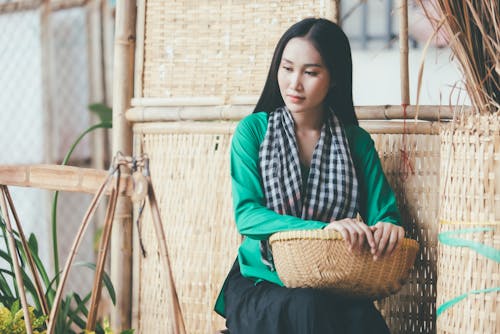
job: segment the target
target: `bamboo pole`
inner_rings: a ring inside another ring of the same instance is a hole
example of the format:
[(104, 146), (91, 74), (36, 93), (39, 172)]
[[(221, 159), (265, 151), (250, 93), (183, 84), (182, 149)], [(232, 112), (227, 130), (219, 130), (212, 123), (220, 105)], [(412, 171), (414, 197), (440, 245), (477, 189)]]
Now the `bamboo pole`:
[(144, 47), (145, 29), (146, 11), (146, 7), (145, 0), (137, 0), (137, 20), (136, 27), (137, 43), (135, 55), (134, 94), (135, 97), (143, 97), (143, 85), (144, 63)]
[[(20, 240), (26, 256), (27, 262), (34, 280), (36, 293), (39, 301), (41, 305), (43, 315), (48, 316), (50, 311), (47, 300), (45, 296), (43, 287), (41, 281), (40, 275), (37, 269), (25, 235), (16, 210), (11, 196), (7, 186), (2, 185), (2, 191), (11, 210), (17, 229)], [(48, 318), (44, 321), (48, 324)], [(5, 214), (8, 215), (8, 211), (5, 211)]]
[[(102, 0), (91, 0), (87, 6), (87, 25), (86, 25), (88, 40), (89, 78), (89, 103), (104, 102), (105, 94), (105, 90), (103, 68), (102, 28), (102, 23), (101, 10)], [(92, 159), (93, 167), (97, 169), (105, 169), (105, 142), (106, 144), (105, 136), (107, 132), (105, 129), (100, 129), (92, 133)], [(91, 118), (93, 124), (99, 120), (96, 114), (91, 113)], [(100, 212), (99, 217), (103, 217), (103, 212)]]
[[(143, 97), (144, 53), (145, 27), (146, 15), (146, 0), (137, 0), (137, 20), (136, 27), (137, 43), (135, 56), (134, 89), (134, 95), (135, 99), (140, 99)], [(131, 324), (132, 328), (139, 328), (140, 324), (140, 273), (138, 267), (132, 267), (131, 308)], [(132, 263), (139, 264), (141, 259), (141, 252), (135, 251), (132, 255)], [(140, 249), (139, 236), (133, 234), (132, 249)], [(136, 153), (138, 157), (143, 154), (141, 145), (134, 145), (136, 148)], [(138, 212), (134, 212), (133, 221), (137, 221), (138, 217)], [(127, 120), (130, 121), (126, 116)], [(133, 104), (134, 99), (132, 99)]]
[(401, 92), (401, 102), (403, 106), (410, 105), (409, 86), (409, 66), (408, 53), (409, 55), (408, 46), (408, 0), (400, 0), (400, 27), (399, 31), (400, 47), (400, 58)]
[(53, 190), (90, 193), (95, 193), (106, 176), (107, 172), (103, 170), (98, 170), (92, 169), (58, 165), (0, 165), (0, 184), (3, 185), (13, 186), (30, 187)]
[(331, 18), (333, 21), (339, 25), (341, 25), (342, 24), (341, 19), (341, 1), (339, 0), (330, 0), (331, 2), (332, 9)]
[(45, 141), (43, 146), (44, 148), (44, 162), (53, 162), (53, 149), (54, 145), (53, 130), (53, 113), (51, 101), (52, 92), (51, 77), (52, 66), (50, 28), (50, 0), (44, 0), (42, 6), (40, 13), (41, 17), (41, 37), (41, 65), (43, 87), (42, 100), (42, 108), (44, 120), (44, 137)]
[(49, 324), (47, 328), (47, 334), (59, 334), (55, 332), (57, 316), (60, 306), (65, 285), (67, 281), (70, 270), (78, 249), (81, 243), (83, 237), (97, 206), (104, 194), (105, 190), (110, 183), (110, 179), (114, 176), (109, 173), (107, 177), (96, 193), (89, 207), (86, 212), (72, 245), (69, 253), (67, 257), (65, 265), (61, 275), (60, 281), (57, 288), (49, 318)]
[(133, 98), (131, 102), (131, 106), (210, 106), (225, 105), (225, 98), (222, 96), (185, 96), (187, 97), (163, 98)]
[[(236, 122), (156, 122), (152, 123), (136, 123), (133, 127), (135, 134), (141, 134), (145, 133), (152, 134), (232, 134), (237, 126)], [(377, 120), (368, 120), (366, 121), (360, 121), (360, 126), (371, 133), (404, 134), (402, 133), (415, 134), (439, 134), (440, 122), (417, 121), (413, 122)]]
[(94, 279), (90, 305), (87, 319), (86, 330), (91, 331), (95, 329), (102, 290), (102, 280), (104, 272), (104, 268), (106, 261), (112, 228), (113, 219), (115, 212), (120, 180), (120, 176), (116, 174), (114, 182), (112, 185), (111, 192), (105, 216), (103, 230), (99, 247), (98, 261), (97, 261)]
[(15, 243), (14, 237), (14, 233), (10, 221), (9, 212), (7, 208), (5, 193), (6, 186), (2, 186), (2, 190), (0, 194), (0, 203), (3, 216), (6, 225), (7, 233), (8, 245), (11, 255), (15, 276), (18, 292), (21, 301), (26, 329), (26, 333), (31, 334), (33, 333), (29, 312), (25, 289), (22, 277), (22, 273), (17, 255), (17, 249)]
[(166, 269), (167, 277), (167, 287), (170, 293), (169, 310), (173, 314), (174, 320), (172, 324), (174, 334), (187, 334), (181, 308), (174, 281), (172, 267), (168, 252), (168, 248), (166, 242), (166, 238), (156, 198), (152, 184), (149, 172), (146, 178), (148, 182), (148, 197), (155, 233), (157, 237), (160, 253), (164, 263), (163, 264)]
[[(243, 105), (185, 106), (160, 106), (156, 107), (144, 106), (131, 108), (126, 113), (127, 120), (132, 123), (143, 122), (182, 121), (226, 121), (224, 120), (238, 121), (253, 112), (254, 104)], [(407, 119), (414, 119), (432, 121), (447, 120), (453, 118), (453, 111), (451, 107), (445, 106), (419, 106), (419, 110), (414, 106), (407, 106), (406, 114), (401, 110), (401, 106), (381, 105), (383, 106), (355, 106), (356, 114), (359, 120), (382, 120)]]
[[(103, 49), (104, 86), (105, 96), (104, 100), (107, 105), (112, 105), (112, 101), (113, 73), (113, 57), (114, 35), (114, 9), (109, 5), (109, 1), (102, 1), (102, 27)], [(110, 132), (107, 133), (111, 134)]]
[[(136, 1), (132, 0), (117, 1), (116, 9), (113, 92), (113, 120), (112, 143), (112, 153), (121, 152), (125, 155), (132, 155), (132, 130), (125, 117), (125, 112), (129, 108), (133, 92), (133, 72), (135, 41), (135, 29)], [(116, 306), (111, 315), (111, 326), (117, 331), (130, 328), (131, 320), (132, 254), (132, 207), (130, 199), (122, 195), (118, 199), (111, 242), (111, 276), (117, 295)], [(123, 167), (121, 175), (128, 175), (131, 173)]]

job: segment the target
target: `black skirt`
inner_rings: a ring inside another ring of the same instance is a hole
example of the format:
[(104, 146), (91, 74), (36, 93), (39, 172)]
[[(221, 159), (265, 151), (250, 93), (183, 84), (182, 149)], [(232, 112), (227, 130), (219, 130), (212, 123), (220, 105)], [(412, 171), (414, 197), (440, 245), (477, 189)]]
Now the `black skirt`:
[(231, 334), (325, 334), (329, 333), (352, 334), (356, 333), (369, 334), (385, 334), (390, 332), (383, 318), (370, 300), (351, 299), (333, 294), (324, 290), (308, 288), (287, 288), (265, 281), (256, 284), (253, 280), (246, 278), (241, 275), (237, 260), (227, 278), (224, 293), (226, 312), (226, 326)]

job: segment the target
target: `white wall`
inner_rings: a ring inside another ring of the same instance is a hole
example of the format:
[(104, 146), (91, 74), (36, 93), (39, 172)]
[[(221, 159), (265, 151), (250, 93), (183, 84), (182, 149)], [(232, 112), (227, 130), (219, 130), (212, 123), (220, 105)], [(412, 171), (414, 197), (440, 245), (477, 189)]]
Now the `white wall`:
[[(369, 51), (353, 50), (353, 93), (355, 105), (401, 105), (400, 81), (400, 60), (399, 50)], [(455, 62), (450, 59), (451, 55), (448, 49), (433, 49), (428, 50), (426, 55), (419, 104), (424, 105), (449, 105), (450, 96), (453, 103), (464, 102), (467, 93), (457, 87), (462, 87), (461, 74)], [(422, 49), (410, 49), (409, 58), (410, 104), (416, 104), (418, 74), (423, 54)], [(458, 86), (453, 89), (454, 84)]]

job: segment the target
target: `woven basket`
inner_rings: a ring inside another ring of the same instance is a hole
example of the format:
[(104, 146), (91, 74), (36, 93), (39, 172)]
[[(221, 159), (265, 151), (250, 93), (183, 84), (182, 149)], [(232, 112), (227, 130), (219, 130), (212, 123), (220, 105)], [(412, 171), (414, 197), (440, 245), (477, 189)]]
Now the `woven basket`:
[(302, 287), (325, 288), (344, 295), (377, 299), (398, 292), (406, 280), (414, 263), (419, 246), (415, 240), (405, 238), (401, 247), (398, 247), (390, 257), (383, 257), (377, 261), (373, 261), (372, 256), (367, 249), (358, 254), (351, 252), (339, 232), (328, 230), (282, 231), (273, 235), (269, 239), (273, 252), (274, 260), (279, 277), (287, 287)]
[(441, 198), (439, 214), (438, 274), (437, 287), (437, 332), (449, 334), (454, 333), (500, 333), (500, 318), (498, 310), (500, 303), (500, 262), (497, 257), (500, 245), (500, 118), (498, 113), (490, 115), (472, 115), (456, 121), (443, 128), (441, 135), (441, 179), (440, 186)]

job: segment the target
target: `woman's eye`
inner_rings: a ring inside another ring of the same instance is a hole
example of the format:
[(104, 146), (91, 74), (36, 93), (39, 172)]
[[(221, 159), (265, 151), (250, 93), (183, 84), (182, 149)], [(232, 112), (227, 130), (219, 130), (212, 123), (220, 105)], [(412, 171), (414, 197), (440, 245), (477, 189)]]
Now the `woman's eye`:
[(313, 71), (305, 71), (306, 74), (312, 76), (317, 76), (318, 73)]
[(282, 66), (282, 67), (285, 71), (290, 72), (292, 71), (292, 68), (288, 66)]

